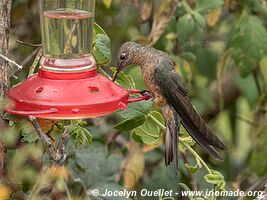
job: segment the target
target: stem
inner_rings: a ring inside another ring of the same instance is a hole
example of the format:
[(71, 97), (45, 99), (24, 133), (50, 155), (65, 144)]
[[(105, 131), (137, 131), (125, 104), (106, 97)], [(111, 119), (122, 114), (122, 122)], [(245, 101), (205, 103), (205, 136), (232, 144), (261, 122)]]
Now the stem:
[[(185, 142), (188, 139), (180, 138), (179, 136), (179, 142), (184, 145), (189, 152), (203, 165), (208, 172), (208, 173), (212, 174), (212, 171), (211, 170), (202, 158), (196, 153), (192, 147)], [(165, 126), (153, 116), (150, 114), (148, 114), (148, 117), (152, 120), (164, 131), (166, 130), (166, 126)]]
[(208, 172), (208, 173), (212, 174), (212, 172), (203, 159), (195, 152), (191, 146), (186, 143), (185, 143), (181, 141), (181, 142), (190, 152), (191, 153), (195, 156), (195, 158), (199, 160), (201, 164), (205, 167)]
[(166, 130), (166, 126), (164, 125), (153, 116), (154, 115), (148, 114), (148, 117), (156, 123), (160, 128), (161, 129), (164, 131)]
[(36, 117), (30, 116), (29, 119), (31, 122), (37, 133), (39, 137), (43, 143), (47, 148), (47, 151), (50, 158), (50, 163), (57, 163), (60, 159), (61, 155), (58, 152), (58, 150), (53, 143), (53, 142), (45, 133), (42, 129)]
[(17, 43), (22, 44), (27, 46), (36, 47), (42, 47), (42, 44), (34, 44), (26, 42), (20, 40), (16, 40)]
[(18, 69), (18, 70), (22, 70), (23, 68), (23, 66), (19, 65), (19, 64), (12, 60), (0, 53), (0, 58), (1, 58), (6, 61), (15, 65)]
[(235, 115), (236, 119), (237, 119), (246, 123), (249, 125), (254, 126), (252, 127), (257, 127), (260, 125), (257, 123), (244, 118), (241, 116), (237, 114)]
[(257, 71), (257, 67), (254, 71), (253, 69), (253, 75), (257, 89), (257, 90), (259, 94), (260, 97), (262, 94), (262, 92), (260, 84), (257, 73), (256, 69)]
[(194, 11), (192, 9), (187, 3), (188, 2), (183, 1), (182, 0), (181, 5), (187, 13), (192, 14), (190, 15), (194, 15)]
[(40, 60), (43, 55), (43, 50), (41, 49), (39, 49), (37, 54), (33, 62), (32, 66), (31, 66), (29, 71), (28, 76), (29, 77), (33, 75), (38, 64)]
[(30, 200), (35, 198), (38, 193), (38, 192), (40, 189), (40, 183), (42, 178), (44, 177), (48, 170), (48, 168), (45, 168), (38, 176), (36, 181), (32, 188), (32, 189), (27, 199)]
[(78, 20), (75, 20), (71, 30), (68, 35), (67, 37), (67, 41), (64, 48), (64, 54), (68, 54), (72, 53), (72, 44), (71, 44), (74, 32), (77, 27), (79, 23), (78, 24)]
[[(193, 174), (189, 172), (188, 175), (189, 181), (193, 190), (196, 191), (200, 190), (199, 189), (196, 181), (194, 178)], [(184, 163), (189, 163), (189, 162), (185, 153), (181, 152), (182, 159), (184, 160)]]
[(63, 181), (64, 187), (68, 197), (68, 200), (72, 200), (68, 187), (63, 177)]

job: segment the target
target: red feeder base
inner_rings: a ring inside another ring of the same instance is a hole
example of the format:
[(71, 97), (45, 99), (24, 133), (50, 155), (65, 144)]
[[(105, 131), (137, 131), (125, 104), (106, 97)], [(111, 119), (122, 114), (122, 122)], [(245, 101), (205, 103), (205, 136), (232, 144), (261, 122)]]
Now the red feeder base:
[(38, 74), (31, 77), (19, 85), (16, 86), (9, 91), (8, 96), (12, 101), (7, 107), (6, 111), (11, 114), (26, 116), (34, 116), (39, 118), (60, 119), (93, 118), (110, 114), (120, 108), (126, 109), (128, 103), (147, 99), (143, 97), (135, 99), (129, 99), (129, 92), (123, 88), (117, 85), (104, 76), (97, 74), (95, 67), (89, 71), (84, 72), (66, 73), (50, 72), (40, 69)]

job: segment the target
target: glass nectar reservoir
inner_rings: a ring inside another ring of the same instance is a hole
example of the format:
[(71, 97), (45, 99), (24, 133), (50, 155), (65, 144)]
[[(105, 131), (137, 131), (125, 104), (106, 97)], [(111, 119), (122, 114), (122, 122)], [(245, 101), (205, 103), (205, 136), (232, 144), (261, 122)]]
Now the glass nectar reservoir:
[(42, 61), (41, 60), (42, 69), (48, 71), (59, 71), (63, 72), (74, 71), (83, 71), (94, 67), (95, 63), (92, 53), (93, 30), (95, 7), (95, 0), (39, 0), (40, 13), (43, 48), (44, 55)]

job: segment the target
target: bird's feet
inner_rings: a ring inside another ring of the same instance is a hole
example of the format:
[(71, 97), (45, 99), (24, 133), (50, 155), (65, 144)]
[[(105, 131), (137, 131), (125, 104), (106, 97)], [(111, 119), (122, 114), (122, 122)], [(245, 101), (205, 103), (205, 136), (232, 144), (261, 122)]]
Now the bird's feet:
[(141, 95), (150, 99), (153, 99), (153, 97), (149, 91), (144, 89), (141, 89), (140, 92)]

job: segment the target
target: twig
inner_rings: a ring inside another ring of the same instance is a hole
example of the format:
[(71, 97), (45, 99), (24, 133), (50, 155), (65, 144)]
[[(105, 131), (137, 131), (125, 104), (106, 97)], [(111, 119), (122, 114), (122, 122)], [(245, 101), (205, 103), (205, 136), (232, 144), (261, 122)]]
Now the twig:
[(31, 191), (27, 199), (29, 200), (34, 199), (36, 194), (38, 194), (39, 188), (40, 187), (38, 187), (40, 183), (42, 178), (44, 175), (45, 174), (47, 173), (47, 169), (49, 168), (47, 168), (42, 172), (40, 173), (37, 179), (37, 180), (33, 186)]
[(42, 44), (35, 44), (24, 42), (25, 41), (16, 40), (17, 43), (22, 44), (27, 46), (36, 47), (42, 47)]
[(12, 60), (0, 53), (0, 58), (1, 58), (6, 61), (15, 65), (18, 69), (18, 70), (22, 70), (23, 68), (23, 66), (19, 65), (19, 64)]
[(8, 65), (8, 67), (10, 71), (11, 75), (14, 79), (18, 79), (18, 78), (13, 71), (10, 65)]
[(189, 150), (191, 154), (193, 154), (198, 161), (205, 167), (209, 174), (213, 174), (212, 173), (211, 169), (210, 169), (202, 158), (195, 152), (191, 146), (181, 140), (182, 139), (181, 137), (180, 141), (187, 149), (188, 150)]
[(21, 63), (22, 66), (24, 66), (29, 62), (30, 62), (33, 57), (39, 52), (41, 48), (39, 48), (41, 47), (37, 48), (33, 51), (32, 52), (32, 53), (25, 58)]
[(68, 200), (72, 200), (68, 187), (64, 179), (63, 180), (64, 187), (68, 197)]
[(66, 153), (66, 147), (69, 137), (68, 132), (65, 128), (64, 132), (61, 137), (59, 142), (58, 147), (56, 147), (51, 139), (45, 134), (40, 125), (36, 117), (30, 116), (29, 119), (33, 125), (38, 135), (44, 144), (47, 148), (47, 151), (50, 158), (50, 163), (53, 165), (61, 166), (64, 162), (65, 161), (67, 156)]
[(66, 128), (60, 138), (57, 149), (58, 149), (58, 153), (61, 155), (61, 159), (56, 162), (56, 165), (62, 166), (64, 163), (67, 157), (67, 152), (66, 148), (69, 140), (70, 135), (69, 137), (68, 131)]
[(29, 70), (28, 77), (32, 76), (33, 75), (36, 68), (43, 54), (43, 53), (42, 49), (39, 49), (37, 54), (34, 60), (32, 65)]
[[(43, 143), (47, 148), (47, 152), (50, 158), (50, 162), (52, 166), (62, 166), (64, 163), (67, 157), (66, 147), (67, 147), (69, 136), (67, 129), (65, 129), (59, 140), (57, 147), (56, 147), (51, 139), (45, 134), (40, 125), (36, 117), (30, 116), (29, 119), (33, 125), (39, 137)], [(46, 174), (47, 170), (46, 169), (44, 175), (39, 177), (39, 178), (36, 182), (30, 195), (28, 199), (34, 199), (36, 195), (46, 196), (51, 192), (53, 187), (53, 183), (52, 182), (47, 185), (44, 188), (41, 184), (40, 187), (37, 187), (41, 181), (43, 176)], [(65, 183), (65, 187), (69, 200), (71, 200), (69, 192), (67, 189), (67, 185)]]
[[(188, 173), (189, 181), (191, 185), (193, 190), (196, 191), (198, 191), (199, 190), (197, 184), (197, 183), (193, 176), (189, 171)], [(185, 154), (183, 153), (181, 153), (182, 157), (182, 158), (184, 161), (184, 163), (189, 163), (187, 158)]]
[(56, 149), (56, 148), (53, 144), (52, 140), (44, 133), (36, 117), (30, 116), (29, 115), (29, 119), (32, 123), (37, 133), (40, 138), (44, 143), (47, 147), (51, 147), (52, 145), (52, 148)]
[(161, 129), (164, 131), (166, 130), (166, 126), (164, 125), (153, 116), (154, 115), (148, 114), (148, 117), (154, 121), (160, 128)]
[(253, 71), (253, 76), (256, 84), (257, 90), (259, 94), (260, 97), (262, 94), (262, 92), (260, 84), (257, 73), (256, 69), (257, 71), (258, 67), (254, 70)]
[(237, 119), (246, 123), (252, 126), (257, 127), (259, 126), (259, 124), (244, 118), (242, 116), (235, 114), (237, 115), (235, 115)]
[(64, 54), (68, 54), (71, 53), (71, 43), (74, 32), (78, 24), (78, 20), (75, 20), (71, 30), (68, 35), (67, 37), (67, 41), (64, 49)]
[(52, 191), (53, 187), (53, 185), (49, 183), (50, 184), (48, 184), (40, 189), (38, 193), (40, 197), (45, 197), (49, 195)]

